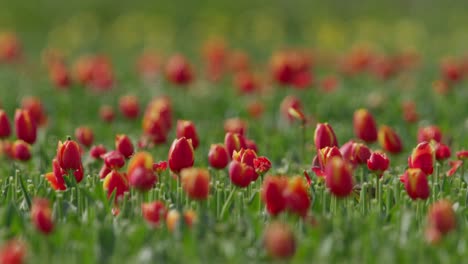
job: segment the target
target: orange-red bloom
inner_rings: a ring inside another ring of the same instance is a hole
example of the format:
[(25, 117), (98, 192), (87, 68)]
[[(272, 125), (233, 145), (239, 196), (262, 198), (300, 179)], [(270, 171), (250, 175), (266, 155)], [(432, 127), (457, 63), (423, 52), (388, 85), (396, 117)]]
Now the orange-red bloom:
[(377, 129), (375, 120), (371, 113), (366, 109), (359, 109), (354, 112), (353, 121), (354, 133), (356, 137), (369, 143), (375, 142), (377, 139)]
[(103, 188), (107, 193), (108, 200), (113, 195), (111, 194), (115, 193), (115, 198), (114, 202), (117, 203), (117, 202), (124, 194), (124, 193), (129, 191), (129, 187), (126, 175), (119, 172), (115, 170), (112, 170), (105, 178), (103, 184)]
[(99, 114), (101, 119), (106, 122), (110, 122), (109, 123), (113, 121), (115, 117), (115, 115), (113, 107), (109, 105), (102, 105), (99, 110)]
[(34, 144), (36, 140), (37, 134), (37, 126), (30, 113), (28, 110), (18, 109), (17, 109), (15, 113), (14, 124), (15, 122), (15, 130), (17, 138), (23, 140), (28, 143), (30, 144)]
[(194, 163), (194, 150), (191, 141), (184, 137), (174, 140), (169, 150), (168, 156), (168, 160), (169, 166), (172, 171), (176, 173), (180, 172), (184, 168), (192, 167)]
[(408, 159), (408, 164), (409, 168), (420, 168), (425, 174), (429, 175), (433, 173), (433, 169), (435, 160), (435, 152), (433, 146), (428, 142), (423, 142), (418, 144), (416, 148), (414, 148), (412, 153), (410, 157)]
[(291, 258), (294, 254), (296, 250), (296, 243), (294, 235), (290, 228), (287, 225), (280, 222), (273, 222), (267, 226), (264, 232), (263, 241), (266, 250), (268, 254), (272, 257), (276, 259), (287, 259)]
[(61, 168), (66, 171), (70, 170), (74, 170), (82, 169), (81, 152), (79, 145), (74, 141), (69, 139), (63, 143), (59, 140), (57, 151), (57, 159)]
[(4, 110), (0, 109), (0, 139), (8, 138), (10, 136), (11, 132), (11, 127), (9, 119)]
[(255, 158), (253, 162), (254, 168), (257, 174), (265, 174), (271, 168), (271, 164), (270, 160), (266, 157), (262, 156)]
[(353, 179), (352, 170), (349, 164), (344, 161), (341, 157), (334, 157), (328, 161), (325, 170), (325, 181), (326, 185), (332, 194), (338, 197), (345, 197), (351, 194), (353, 189)]
[(48, 200), (44, 198), (35, 198), (33, 201), (31, 211), (31, 218), (32, 222), (38, 231), (42, 232), (44, 234), (49, 234), (53, 231), (54, 227), (52, 216), (52, 212)]
[(308, 192), (308, 185), (304, 181), (302, 177), (297, 176), (289, 179), (287, 187), (284, 194), (286, 198), (287, 208), (291, 211), (299, 215), (300, 216), (305, 217), (310, 206), (311, 202)]
[(196, 200), (204, 200), (208, 198), (209, 192), (210, 176), (208, 170), (204, 169), (196, 168), (186, 168), (181, 171), (182, 186), (184, 190), (187, 194), (189, 198)]
[(31, 157), (31, 148), (29, 144), (22, 140), (16, 140), (12, 145), (11, 149), (14, 159), (21, 161), (28, 161)]
[(464, 160), (468, 158), (468, 150), (463, 150), (456, 152), (456, 155), (457, 159), (462, 160)]
[(383, 149), (393, 154), (397, 154), (401, 152), (403, 147), (402, 148), (402, 143), (400, 138), (396, 132), (390, 127), (385, 125), (384, 125), (380, 127), (378, 134), (378, 139), (379, 143)]
[(133, 155), (134, 151), (134, 147), (133, 144), (128, 136), (124, 134), (117, 134), (115, 138), (115, 147), (117, 151), (121, 153), (124, 157), (128, 159), (129, 158)]
[(288, 180), (286, 177), (278, 176), (267, 176), (264, 181), (262, 185), (261, 194), (262, 201), (265, 203), (268, 213), (272, 215), (277, 215), (286, 209), (287, 205), (286, 200), (284, 193), (288, 185)]
[(301, 102), (300, 102), (299, 98), (298, 98), (294, 96), (290, 95), (285, 97), (281, 103), (280, 108), (281, 115), (290, 122), (292, 122), (297, 119), (296, 118), (292, 113), (290, 109), (294, 109), (295, 111), (299, 113), (303, 113), (302, 106)]
[(442, 237), (444, 235), (455, 229), (457, 224), (455, 211), (453, 210), (451, 201), (445, 200), (440, 200), (430, 206), (427, 216), (426, 238), (430, 243), (437, 243)]
[(169, 59), (166, 65), (166, 76), (168, 80), (174, 84), (179, 85), (186, 85), (190, 83), (194, 79), (193, 72), (190, 65), (184, 56), (180, 55), (181, 54), (176, 54)]
[(177, 121), (176, 130), (176, 138), (180, 138), (184, 137), (191, 140), (193, 148), (195, 149), (197, 148), (199, 144), (199, 140), (197, 131), (195, 126), (193, 122), (189, 120), (179, 120)]
[(94, 136), (93, 132), (91, 128), (86, 126), (80, 126), (75, 129), (75, 137), (77, 138), (78, 142), (87, 147), (90, 147), (92, 144), (94, 140)]
[(332, 127), (327, 123), (318, 123), (315, 130), (314, 135), (314, 141), (316, 149), (319, 150), (325, 147), (329, 147), (338, 146), (338, 144), (336, 136)]
[(29, 111), (30, 117), (34, 120), (36, 125), (40, 127), (44, 126), (47, 122), (47, 116), (40, 98), (31, 96), (22, 99), (21, 104), (22, 109)]
[(340, 151), (336, 146), (330, 147), (327, 146), (319, 150), (316, 157), (313, 162), (312, 169), (317, 176), (319, 177), (323, 177), (324, 175), (324, 171), (329, 160), (330, 160), (334, 157), (342, 157), (342, 155)]
[(127, 175), (130, 185), (135, 188), (142, 191), (146, 191), (152, 188), (156, 182), (157, 178), (154, 172), (153, 167), (153, 159), (151, 155), (147, 152), (137, 152), (132, 158), (129, 162), (127, 169)]
[(228, 164), (230, 159), (228, 155), (228, 153), (225, 147), (221, 144), (212, 144), (209, 151), (208, 156), (208, 161), (210, 165), (211, 166), (216, 169), (224, 169), (227, 165)]
[(25, 244), (21, 241), (14, 239), (12, 239), (8, 241), (0, 248), (0, 263), (5, 264), (21, 264), (25, 263), (26, 248)]
[(152, 100), (147, 107), (144, 115), (142, 124), (145, 135), (149, 137), (155, 144), (163, 143), (167, 140), (167, 135), (172, 126), (172, 106), (170, 100), (166, 97), (160, 97)]
[[(180, 214), (178, 210), (174, 209), (172, 209), (167, 213), (166, 218), (166, 224), (169, 231), (173, 232), (176, 228), (177, 227), (181, 225), (180, 220)], [(194, 210), (187, 210), (183, 212), (183, 217), (184, 225), (190, 228), (194, 223), (197, 219), (197, 216)]]
[(143, 203), (141, 206), (142, 210), (142, 214), (147, 223), (154, 227), (159, 226), (160, 222), (164, 220), (166, 217), (167, 213), (167, 209), (162, 201), (155, 201), (153, 202), (147, 203)]
[(10, 62), (8, 63), (14, 62), (20, 59), (22, 55), (22, 50), (20, 41), (16, 35), (16, 34), (8, 32), (4, 33), (0, 33), (0, 62)]
[(406, 170), (406, 171), (401, 177), (400, 175), (400, 179), (404, 184), (406, 190), (410, 198), (414, 200), (419, 199), (425, 200), (429, 197), (430, 193), (427, 176), (421, 169), (417, 168), (411, 168)]
[(125, 95), (120, 97), (119, 102), (119, 109), (123, 116), (129, 119), (133, 119), (137, 118), (140, 112), (140, 108), (139, 104), (138, 99), (136, 96), (132, 95)]

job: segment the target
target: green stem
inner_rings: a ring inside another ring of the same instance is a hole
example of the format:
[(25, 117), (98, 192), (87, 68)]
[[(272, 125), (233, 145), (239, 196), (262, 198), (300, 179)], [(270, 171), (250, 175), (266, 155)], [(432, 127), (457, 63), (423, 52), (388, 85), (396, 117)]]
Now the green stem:
[(222, 208), (220, 217), (221, 219), (225, 217), (224, 216), (228, 207), (230, 206), (232, 199), (236, 190), (236, 188), (237, 187), (233, 186), (231, 191), (229, 195)]

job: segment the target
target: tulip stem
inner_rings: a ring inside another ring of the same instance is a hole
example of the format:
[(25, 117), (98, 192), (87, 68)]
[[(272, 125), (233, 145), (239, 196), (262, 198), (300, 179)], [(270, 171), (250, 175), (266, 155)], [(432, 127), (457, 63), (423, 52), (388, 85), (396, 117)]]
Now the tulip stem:
[(18, 178), (20, 186), (27, 204), (28, 205), (28, 209), (31, 209), (31, 200), (29, 195), (26, 189), (23, 179), (19, 170), (16, 170), (15, 173), (16, 173), (16, 177)]
[(231, 191), (228, 197), (223, 206), (221, 211), (221, 215), (220, 217), (221, 219), (225, 217), (224, 216), (228, 207), (230, 206), (232, 199), (236, 190), (236, 188), (237, 187), (233, 186)]
[(305, 121), (302, 121), (301, 126), (301, 146), (302, 162), (305, 162), (306, 156), (305, 143), (306, 145), (306, 134)]

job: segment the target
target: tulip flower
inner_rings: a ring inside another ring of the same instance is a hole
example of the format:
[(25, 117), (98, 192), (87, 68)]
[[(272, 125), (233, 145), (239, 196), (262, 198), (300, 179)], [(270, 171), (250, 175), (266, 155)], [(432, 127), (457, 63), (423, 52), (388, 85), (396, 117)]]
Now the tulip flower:
[(172, 106), (170, 100), (166, 97), (160, 97), (152, 100), (147, 107), (144, 115), (142, 124), (144, 133), (152, 140), (154, 144), (158, 144), (166, 142), (168, 132), (172, 126)]
[(126, 95), (119, 98), (119, 109), (123, 116), (129, 119), (133, 119), (137, 118), (140, 112), (140, 108), (139, 104), (138, 99), (136, 96), (132, 95)]
[(104, 161), (104, 164), (109, 168), (113, 169), (117, 169), (122, 168), (125, 164), (125, 159), (123, 155), (118, 151), (114, 150), (101, 155), (101, 157)]
[(324, 171), (329, 160), (330, 160), (334, 157), (342, 157), (340, 150), (335, 146), (331, 147), (327, 146), (319, 150), (317, 154), (316, 158), (313, 163), (312, 170), (318, 177), (323, 177), (324, 175)]
[(468, 150), (463, 150), (456, 152), (456, 155), (457, 159), (462, 160), (464, 160), (468, 158)]
[[(103, 165), (100, 170), (98, 175), (100, 179), (104, 179), (112, 170), (113, 169), (109, 167), (104, 164)], [(113, 168), (116, 169), (118, 168)]]
[(250, 94), (254, 92), (259, 88), (259, 84), (258, 80), (254, 74), (252, 72), (248, 71), (241, 71), (234, 74), (233, 84), (239, 94)]
[(404, 184), (406, 190), (410, 198), (414, 200), (419, 199), (425, 200), (429, 197), (430, 193), (427, 176), (421, 169), (417, 168), (411, 168), (406, 170), (406, 171), (401, 177), (400, 175), (400, 179)]
[(228, 132), (225, 136), (224, 143), (225, 146), (228, 152), (229, 157), (232, 157), (234, 151), (238, 151), (241, 149), (246, 147), (246, 144), (245, 139), (241, 134)]
[(22, 241), (14, 239), (11, 239), (1, 246), (0, 251), (0, 263), (5, 264), (19, 264), (26, 263), (26, 245)]
[(450, 148), (446, 145), (442, 143), (437, 143), (435, 150), (435, 156), (437, 161), (442, 161), (447, 159), (451, 156), (451, 152)]
[(90, 156), (95, 159), (99, 159), (103, 158), (100, 156), (104, 155), (107, 151), (105, 147), (101, 144), (93, 146), (92, 146), (90, 150)]
[(433, 173), (434, 163), (435, 157), (435, 153), (434, 149), (429, 142), (423, 142), (418, 144), (416, 148), (414, 148), (412, 153), (408, 160), (408, 164), (409, 168), (419, 168), (427, 175), (429, 175)]
[(64, 177), (66, 173), (60, 166), (58, 161), (55, 157), (52, 162), (53, 171), (45, 174), (45, 178), (49, 183), (54, 190), (58, 191), (62, 191), (66, 190), (66, 187)]
[(359, 143), (355, 143), (353, 144), (352, 153), (352, 157), (351, 162), (357, 164), (366, 164), (367, 161), (371, 155), (371, 151), (370, 150), (365, 144)]
[(293, 109), (301, 113), (303, 112), (302, 107), (302, 105), (299, 99), (300, 98), (298, 98), (294, 96), (290, 95), (286, 97), (285, 97), (281, 103), (280, 108), (281, 115), (290, 122), (293, 122), (297, 118), (290, 113), (292, 113), (290, 109)]
[(153, 166), (153, 171), (154, 171), (159, 174), (166, 170), (167, 168), (167, 161), (159, 161), (161, 162), (154, 163)]
[(82, 127), (77, 127), (75, 130), (75, 136), (78, 141), (78, 142), (87, 147), (90, 147), (92, 144), (94, 139), (94, 135), (92, 130), (90, 127), (84, 126), (80, 126)]
[(315, 130), (314, 135), (314, 141), (316, 149), (319, 150), (325, 147), (331, 147), (336, 146), (337, 148), (338, 144), (337, 139), (333, 129), (328, 123), (318, 123)]
[(34, 144), (36, 140), (37, 134), (37, 127), (35, 122), (31, 116), (29, 111), (20, 109), (17, 109), (15, 113), (14, 124), (15, 122), (15, 130), (17, 138), (23, 140), (28, 143), (30, 144)]
[(179, 138), (185, 137), (186, 139), (190, 139), (192, 143), (193, 148), (195, 149), (199, 146), (199, 141), (197, 131), (193, 122), (188, 120), (179, 120), (177, 121), (176, 132), (176, 137)]
[[(172, 209), (167, 213), (166, 218), (166, 224), (169, 231), (174, 232), (177, 226), (180, 226), (180, 213), (176, 209)], [(190, 228), (195, 223), (193, 222), (197, 221), (197, 216), (194, 210), (187, 210), (183, 212), (183, 215), (184, 225)]]
[(71, 78), (68, 70), (66, 66), (63, 62), (55, 62), (50, 65), (48, 71), (49, 69), (49, 78), (52, 83), (60, 90), (64, 90), (68, 89), (71, 83)]
[(385, 125), (380, 127), (378, 134), (378, 140), (383, 149), (393, 154), (397, 154), (401, 152), (403, 147), (400, 138), (396, 132), (391, 128)]
[(452, 203), (447, 200), (440, 200), (430, 206), (427, 216), (426, 239), (431, 243), (437, 243), (442, 237), (456, 228), (457, 223), (456, 216), (455, 212), (452, 207)]
[(263, 103), (259, 101), (252, 101), (246, 105), (246, 109), (250, 117), (254, 119), (260, 119), (263, 115), (265, 111), (265, 107)]
[(249, 166), (254, 167), (254, 159), (258, 158), (257, 157), (257, 155), (255, 151), (250, 149), (245, 149), (243, 148), (238, 151), (234, 151), (232, 156), (232, 160), (236, 160), (237, 161), (245, 164)]
[(4, 110), (0, 109), (0, 139), (8, 138), (10, 136), (11, 132), (11, 128), (9, 119)]
[(228, 118), (230, 119), (226, 119), (224, 123), (224, 131), (227, 133), (236, 133), (242, 135), (240, 136), (244, 136), (244, 135), (247, 130), (247, 122), (239, 118)]
[(22, 140), (16, 140), (12, 145), (11, 149), (12, 153), (14, 159), (21, 161), (28, 161), (31, 157), (31, 148), (29, 144)]
[(0, 33), (0, 62), (9, 62), (9, 63), (17, 61), (22, 57), (22, 50), (20, 41), (16, 35), (16, 34), (8, 32), (4, 33)]
[(141, 206), (142, 210), (142, 214), (147, 223), (154, 227), (159, 226), (160, 222), (164, 220), (165, 219), (167, 214), (167, 210), (163, 202), (161, 201), (156, 201), (148, 203), (143, 203)]
[(308, 187), (301, 177), (298, 176), (291, 179), (289, 179), (287, 187), (284, 194), (286, 198), (286, 201), (288, 210), (297, 214), (300, 216), (305, 217), (310, 206), (311, 202), (308, 191)]
[(433, 140), (437, 142), (441, 142), (442, 138), (442, 134), (440, 128), (436, 126), (427, 126), (425, 127), (421, 127), (418, 129), (418, 133), (417, 137), (418, 143), (424, 142), (425, 141), (429, 142), (432, 140)]
[(182, 187), (187, 194), (190, 199), (197, 200), (207, 200), (209, 193), (210, 176), (208, 170), (204, 169), (196, 168), (186, 168), (181, 171), (181, 175)]
[(390, 161), (387, 156), (383, 153), (375, 152), (373, 152), (367, 161), (367, 166), (369, 170), (376, 172), (376, 173), (380, 178), (383, 174), (383, 172), (387, 170), (389, 166)]
[(364, 109), (359, 109), (354, 112), (353, 121), (354, 133), (356, 137), (366, 142), (371, 143), (377, 141), (377, 130), (376, 123), (373, 116), (368, 110)]
[(83, 168), (81, 158), (81, 151), (79, 145), (74, 141), (69, 139), (63, 143), (59, 141), (57, 152), (57, 160), (60, 168), (66, 172), (73, 171), (75, 177), (78, 184), (82, 180), (83, 176)]
[(112, 194), (115, 193), (114, 203), (118, 203), (117, 202), (124, 194), (124, 193), (129, 191), (129, 186), (126, 175), (119, 172), (115, 170), (112, 170), (107, 176), (106, 174), (103, 184), (103, 188), (107, 193), (107, 199), (111, 198)]
[(113, 121), (115, 117), (115, 115), (113, 107), (108, 105), (102, 105), (99, 110), (99, 115), (101, 119), (102, 120), (109, 123)]
[(221, 144), (212, 144), (209, 151), (208, 155), (208, 159), (210, 166), (216, 169), (224, 169), (227, 165), (229, 162), (230, 157), (229, 159), (228, 153), (225, 147)]
[(287, 204), (286, 198), (284, 193), (288, 185), (288, 180), (286, 177), (278, 176), (267, 176), (262, 184), (261, 195), (262, 200), (265, 204), (267, 210), (269, 214), (274, 216), (277, 215), (287, 208)]
[(259, 176), (255, 173), (255, 169), (253, 167), (243, 163), (234, 160), (230, 163), (229, 168), (229, 174), (231, 182), (235, 185), (242, 188), (247, 187), (252, 181), (252, 180), (257, 178)]
[(122, 154), (127, 159), (131, 157), (131, 156), (134, 152), (134, 147), (130, 139), (127, 135), (123, 134), (117, 134), (115, 138), (115, 146), (116, 150)]
[(21, 105), (22, 109), (29, 111), (30, 116), (33, 121), (34, 119), (36, 126), (40, 127), (44, 126), (47, 122), (47, 117), (42, 103), (40, 99), (36, 97), (26, 97), (22, 99)]
[(290, 228), (287, 225), (280, 222), (274, 222), (269, 224), (266, 228), (264, 232), (263, 239), (263, 243), (265, 248), (267, 252), (272, 258), (279, 259), (287, 259), (291, 258), (294, 254), (296, 250), (296, 243), (294, 235)]
[(352, 193), (353, 187), (353, 178), (352, 171), (349, 164), (344, 161), (341, 157), (334, 157), (328, 161), (325, 170), (325, 182), (327, 187), (334, 196), (341, 197), (339, 198), (348, 196)]
[(413, 123), (419, 120), (419, 115), (416, 109), (416, 106), (414, 102), (412, 101), (407, 101), (402, 103), (403, 117), (404, 120), (409, 123)]
[(154, 173), (153, 166), (153, 159), (151, 155), (147, 152), (137, 152), (132, 158), (129, 162), (127, 169), (127, 173), (130, 185), (135, 188), (142, 191), (146, 191), (152, 188), (158, 179)]
[(170, 57), (166, 65), (166, 76), (168, 80), (174, 84), (179, 85), (186, 85), (193, 81), (194, 77), (192, 69), (185, 57), (179, 54), (177, 54), (171, 57)]
[(194, 150), (191, 141), (184, 137), (174, 140), (170, 148), (168, 156), (168, 160), (169, 166), (172, 171), (176, 173), (180, 172), (184, 168), (192, 167), (194, 163)]
[(34, 198), (31, 209), (31, 218), (32, 222), (38, 231), (46, 235), (50, 234), (54, 230), (54, 225), (52, 217), (52, 211), (49, 204), (48, 200), (44, 198)]
[(270, 167), (271, 169), (271, 164), (270, 160), (267, 157), (261, 156), (257, 158), (256, 158), (253, 160), (254, 168), (257, 174), (262, 175), (269, 171)]

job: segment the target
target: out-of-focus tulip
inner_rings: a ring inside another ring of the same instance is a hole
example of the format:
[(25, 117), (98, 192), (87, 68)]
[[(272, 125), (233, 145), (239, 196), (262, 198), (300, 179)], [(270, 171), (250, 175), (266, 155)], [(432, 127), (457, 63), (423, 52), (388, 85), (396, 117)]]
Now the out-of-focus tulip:
[(408, 159), (408, 164), (409, 168), (419, 168), (427, 175), (429, 175), (433, 173), (434, 164), (435, 158), (435, 152), (433, 146), (428, 142), (422, 142), (417, 145), (413, 150), (411, 155)]
[(140, 108), (139, 104), (138, 99), (136, 96), (132, 95), (126, 95), (119, 98), (119, 109), (123, 116), (129, 119), (133, 119), (137, 118), (140, 112)]
[(436, 141), (437, 142), (441, 142), (442, 136), (442, 134), (440, 128), (436, 126), (427, 126), (425, 127), (420, 127), (418, 130), (418, 136), (417, 134), (418, 143), (424, 142), (425, 141), (429, 142), (432, 140)]
[(26, 260), (26, 245), (22, 241), (15, 239), (11, 239), (1, 246), (0, 251), (0, 263), (5, 264), (21, 264), (26, 263), (25, 258)]
[(228, 118), (230, 119), (226, 119), (224, 123), (224, 129), (226, 133), (230, 132), (231, 133), (236, 133), (241, 135), (244, 136), (244, 135), (247, 130), (247, 123), (243, 120), (239, 118)]
[(101, 159), (101, 155), (105, 154), (107, 151), (104, 145), (100, 144), (98, 145), (92, 146), (90, 150), (90, 156), (95, 159)]
[(225, 147), (221, 144), (212, 144), (209, 151), (208, 156), (209, 165), (216, 169), (224, 169), (227, 165), (228, 164), (230, 159), (228, 155), (228, 153)]
[(4, 110), (0, 109), (0, 139), (8, 138), (11, 134), (11, 127), (9, 119)]
[(370, 112), (366, 109), (359, 109), (354, 112), (353, 121), (354, 133), (356, 137), (369, 143), (375, 142), (377, 139), (377, 127), (374, 118)]
[(22, 99), (21, 104), (22, 109), (29, 111), (29, 113), (31, 117), (35, 122), (35, 124), (39, 127), (46, 125), (48, 119), (43, 105), (41, 99), (37, 97), (29, 96)]
[(114, 150), (101, 155), (101, 157), (104, 161), (105, 166), (112, 169), (117, 169), (122, 168), (125, 164), (125, 159), (123, 155), (118, 151)]
[(416, 103), (415, 105), (414, 101), (407, 101), (402, 103), (403, 118), (406, 122), (411, 123), (413, 123), (419, 120), (419, 115), (416, 108)]
[(151, 139), (154, 144), (159, 144), (165, 142), (168, 134), (172, 126), (172, 108), (171, 101), (166, 97), (159, 97), (152, 100), (147, 107), (144, 115), (142, 124), (145, 135)]
[(246, 164), (234, 160), (230, 163), (229, 168), (229, 174), (231, 182), (235, 185), (242, 188), (247, 187), (252, 181), (252, 180), (257, 178), (258, 177), (256, 173), (254, 168)]
[(341, 157), (334, 157), (328, 161), (325, 170), (325, 182), (327, 187), (334, 196), (340, 197), (344, 197), (348, 196), (352, 193), (353, 187), (353, 179), (352, 170), (349, 164), (344, 161)]
[(437, 161), (442, 161), (448, 159), (451, 155), (451, 149), (446, 145), (442, 143), (437, 143), (435, 151), (435, 156)]
[(294, 235), (290, 228), (286, 224), (279, 222), (273, 222), (267, 226), (264, 232), (263, 240), (264, 246), (267, 252), (272, 258), (277, 259), (287, 259), (291, 258), (294, 254), (296, 250), (296, 243)]
[(78, 142), (87, 147), (90, 147), (92, 144), (94, 140), (94, 136), (93, 131), (90, 127), (84, 126), (80, 126), (75, 129), (75, 136), (78, 141)]
[[(167, 213), (166, 218), (166, 224), (169, 231), (173, 232), (177, 229), (175, 228), (183, 223), (179, 223), (180, 219), (180, 213), (176, 209), (172, 209)], [(183, 212), (183, 221), (184, 226), (191, 228), (194, 223), (197, 219), (197, 216), (194, 210), (187, 210)]]
[(424, 200), (428, 198), (430, 194), (430, 190), (428, 182), (427, 176), (421, 169), (417, 168), (411, 168), (406, 170), (406, 171), (401, 177), (400, 175), (400, 179), (404, 184), (406, 190), (410, 198), (414, 200), (419, 199)]
[(129, 162), (127, 169), (127, 175), (129, 180), (130, 186), (131, 186), (141, 191), (146, 191), (152, 188), (156, 182), (157, 178), (154, 172), (153, 167), (153, 159), (151, 155), (147, 152), (137, 152), (132, 158)]
[(142, 210), (142, 214), (147, 223), (154, 227), (159, 226), (160, 222), (165, 220), (167, 213), (167, 209), (162, 201), (156, 201), (148, 203), (143, 203), (141, 206)]
[(192, 82), (194, 78), (192, 69), (185, 57), (179, 54), (177, 54), (168, 59), (166, 66), (166, 76), (168, 80), (174, 84), (179, 85), (186, 85)]
[(17, 138), (23, 140), (28, 143), (30, 144), (34, 144), (36, 140), (37, 134), (37, 127), (36, 123), (33, 119), (28, 110), (17, 109), (15, 113), (14, 124), (15, 122), (15, 130)]
[(22, 140), (16, 140), (12, 145), (12, 152), (14, 159), (21, 161), (26, 161), (30, 160), (31, 156), (31, 148), (29, 144)]
[(249, 103), (248, 103), (246, 107), (246, 109), (248, 113), (251, 118), (257, 119), (261, 118), (265, 110), (265, 107), (263, 103), (259, 101), (253, 101)]
[(113, 121), (115, 117), (115, 113), (113, 107), (109, 105), (102, 105), (99, 110), (99, 114), (101, 119), (104, 121), (109, 123)]
[(44, 198), (34, 198), (31, 209), (31, 218), (32, 222), (38, 231), (46, 235), (51, 233), (54, 229), (54, 225), (52, 217), (52, 211), (49, 204), (48, 200)]
[(121, 153), (124, 157), (128, 159), (129, 158), (133, 155), (134, 151), (134, 147), (133, 144), (128, 136), (124, 134), (117, 134), (115, 138), (115, 147), (117, 151)]
[(179, 138), (185, 137), (186, 139), (190, 139), (192, 143), (193, 148), (195, 149), (197, 148), (199, 144), (199, 140), (197, 131), (193, 122), (188, 120), (179, 120), (177, 121), (176, 130), (176, 137)]
[(2, 62), (6, 62), (11, 63), (17, 61), (21, 58), (22, 54), (22, 50), (20, 41), (16, 35), (16, 34), (9, 32), (5, 32), (7, 33), (1, 33), (0, 36), (0, 63)]
[(399, 136), (398, 135), (391, 127), (384, 125), (379, 128), (378, 137), (378, 139), (379, 143), (383, 149), (393, 154), (397, 154), (401, 152), (403, 148), (402, 143)]
[(342, 157), (342, 155), (340, 151), (336, 146), (330, 147), (327, 146), (319, 150), (316, 157), (315, 161), (313, 163), (312, 170), (318, 177), (322, 177), (324, 176), (326, 166), (328, 162), (329, 161), (334, 157)]
[(181, 171), (182, 186), (185, 192), (187, 193), (188, 197), (194, 200), (204, 200), (208, 198), (209, 192), (210, 176), (208, 170), (204, 169), (196, 168), (186, 168)]
[(286, 201), (288, 210), (292, 211), (300, 216), (305, 217), (310, 206), (311, 202), (308, 192), (308, 186), (304, 181), (302, 177), (297, 176), (289, 180), (285, 193)]
[(124, 195), (124, 193), (129, 191), (129, 187), (126, 175), (119, 172), (115, 170), (112, 170), (109, 174), (105, 176), (105, 178), (103, 182), (103, 188), (107, 193), (108, 200), (113, 195), (111, 194), (115, 193), (115, 198), (114, 202), (117, 203), (120, 198)]
[(302, 107), (302, 105), (299, 99), (300, 98), (298, 98), (294, 96), (290, 95), (285, 97), (281, 103), (280, 108), (281, 115), (290, 122), (293, 122), (297, 118), (291, 114), (290, 109), (294, 109), (298, 112), (303, 112)]
[(468, 150), (460, 150), (462, 151), (457, 151), (456, 154), (457, 159), (462, 160), (468, 159)]
[(447, 200), (440, 200), (430, 206), (427, 216), (426, 236), (426, 240), (430, 243), (437, 243), (445, 235), (455, 229), (457, 224), (455, 212), (452, 207), (452, 203)]
[(241, 149), (246, 147), (245, 139), (241, 134), (228, 132), (225, 134), (224, 144), (227, 150), (229, 158), (230, 157), (232, 157), (234, 151), (238, 151)]
[(262, 185), (261, 194), (262, 201), (265, 203), (268, 213), (274, 216), (277, 215), (287, 208), (287, 204), (286, 198), (284, 193), (288, 185), (288, 180), (286, 177), (278, 176), (267, 176), (264, 181)]

